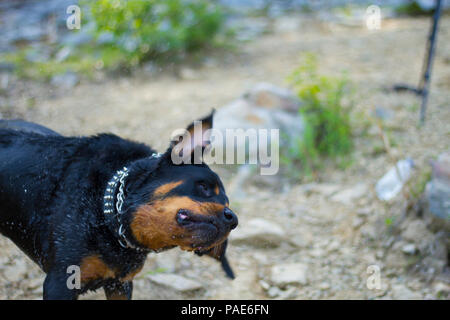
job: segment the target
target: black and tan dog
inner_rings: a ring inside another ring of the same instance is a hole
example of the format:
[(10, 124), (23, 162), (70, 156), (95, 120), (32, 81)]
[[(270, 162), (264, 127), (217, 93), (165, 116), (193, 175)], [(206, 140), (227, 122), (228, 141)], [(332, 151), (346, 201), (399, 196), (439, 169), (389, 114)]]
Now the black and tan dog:
[[(233, 278), (233, 274), (225, 256), (228, 233), (237, 226), (237, 217), (230, 209), (223, 185), (218, 176), (204, 163), (174, 165), (171, 155), (176, 145), (173, 141), (165, 154), (158, 154), (146, 145), (128, 141), (111, 134), (102, 134), (91, 137), (64, 137), (45, 127), (20, 120), (0, 120), (0, 232), (11, 240), (47, 273), (44, 283), (44, 299), (76, 299), (80, 294), (103, 287), (108, 299), (130, 299), (132, 295), (132, 279), (142, 268), (148, 253), (178, 247), (201, 255), (206, 254), (219, 260), (228, 276)], [(207, 139), (185, 139), (181, 138), (178, 143), (184, 143), (183, 152), (193, 152), (195, 148), (207, 146)], [(203, 130), (212, 127), (212, 114), (201, 121)], [(70, 285), (68, 279), (78, 268), (80, 272), (79, 287), (76, 280)], [(194, 126), (190, 125), (187, 130), (192, 133)]]

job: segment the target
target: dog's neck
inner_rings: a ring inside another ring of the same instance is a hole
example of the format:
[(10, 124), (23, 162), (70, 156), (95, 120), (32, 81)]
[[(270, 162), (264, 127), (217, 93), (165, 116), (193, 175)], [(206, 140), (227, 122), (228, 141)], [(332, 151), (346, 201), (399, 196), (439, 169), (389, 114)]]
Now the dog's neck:
[[(117, 171), (107, 183), (103, 200), (103, 210), (105, 217), (112, 217), (111, 221), (113, 224), (112, 230), (113, 229), (118, 239), (118, 241), (121, 247), (135, 250), (143, 253), (153, 251), (136, 243), (128, 238), (126, 234), (126, 227), (123, 222), (123, 213), (122, 207), (126, 197), (125, 186), (126, 179), (129, 173), (128, 167), (124, 167)], [(153, 153), (151, 157), (154, 158), (158, 158), (162, 155), (160, 154)]]

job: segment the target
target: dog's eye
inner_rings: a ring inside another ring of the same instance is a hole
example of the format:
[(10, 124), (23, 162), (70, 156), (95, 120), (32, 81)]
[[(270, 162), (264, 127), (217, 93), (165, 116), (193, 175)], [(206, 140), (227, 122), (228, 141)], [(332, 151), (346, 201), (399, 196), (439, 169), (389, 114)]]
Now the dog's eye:
[(203, 182), (199, 182), (198, 184), (197, 182), (197, 188), (199, 192), (202, 196), (208, 197), (211, 196), (212, 193), (211, 190), (207, 184)]

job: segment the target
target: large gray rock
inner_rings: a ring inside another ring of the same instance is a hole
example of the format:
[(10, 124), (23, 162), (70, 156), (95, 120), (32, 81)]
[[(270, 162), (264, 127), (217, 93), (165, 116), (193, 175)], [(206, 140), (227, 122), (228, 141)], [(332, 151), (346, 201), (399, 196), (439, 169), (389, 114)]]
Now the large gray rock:
[(436, 161), (432, 162), (432, 179), (426, 186), (425, 196), (428, 210), (425, 210), (427, 216), (431, 221), (434, 227), (444, 229), (448, 232), (450, 232), (450, 152), (441, 154)]
[(352, 204), (357, 200), (364, 196), (369, 192), (369, 188), (366, 184), (360, 183), (352, 187), (344, 189), (338, 192), (331, 197), (331, 200), (337, 202), (347, 205), (351, 205)]
[[(280, 141), (281, 145), (287, 145), (293, 143), (302, 137), (304, 127), (303, 118), (298, 114), (298, 110), (301, 104), (294, 94), (287, 90), (267, 83), (261, 83), (256, 85), (248, 91), (240, 98), (217, 110), (214, 116), (214, 128), (220, 132), (224, 140), (220, 141), (213, 141), (213, 147), (226, 145), (226, 130), (232, 130), (241, 129), (247, 132), (247, 130), (272, 129), (279, 129)], [(240, 141), (238, 139), (236, 144), (227, 146), (236, 150), (245, 150), (246, 144), (248, 149), (247, 155), (258, 155), (258, 144), (249, 144), (245, 141)], [(270, 143), (270, 134), (268, 143)]]
[(308, 279), (307, 275), (308, 271), (308, 267), (302, 263), (288, 263), (284, 264), (281, 264), (273, 266), (270, 271), (270, 282), (277, 286), (282, 287), (290, 284), (297, 285), (304, 285), (308, 284)]
[(282, 227), (275, 223), (261, 218), (256, 218), (258, 219), (253, 219), (241, 227), (240, 226), (234, 231), (230, 234), (230, 241), (236, 244), (244, 244), (256, 247), (274, 247), (279, 246), (282, 242), (286, 241), (285, 237), (285, 233)]

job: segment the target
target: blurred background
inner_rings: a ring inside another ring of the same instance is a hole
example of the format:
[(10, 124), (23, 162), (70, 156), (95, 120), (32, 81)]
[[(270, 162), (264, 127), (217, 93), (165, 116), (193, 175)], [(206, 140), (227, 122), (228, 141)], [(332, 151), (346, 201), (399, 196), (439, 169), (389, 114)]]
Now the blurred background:
[[(233, 281), (226, 279), (218, 263), (207, 257), (198, 257), (176, 249), (156, 255), (150, 254), (144, 269), (135, 279), (134, 299), (188, 298), (193, 299), (449, 299), (450, 285), (449, 249), (450, 197), (450, 34), (449, 1), (443, 1), (443, 11), (440, 19), (425, 124), (419, 124), (420, 97), (397, 86), (402, 83), (416, 88), (422, 75), (435, 2), (399, 0), (380, 1), (234, 0), (209, 1), (203, 0), (101, 0), (97, 1), (53, 0), (0, 0), (0, 118), (20, 118), (42, 124), (65, 135), (89, 135), (106, 131), (147, 143), (162, 152), (166, 149), (172, 132), (216, 109), (215, 127), (220, 128), (280, 128), (280, 171), (274, 176), (260, 176), (257, 165), (214, 166), (225, 184), (232, 208), (239, 214), (240, 226), (232, 233), (227, 255), (238, 277)], [(41, 299), (44, 273), (7, 239), (0, 235), (0, 299)], [(104, 299), (103, 292), (87, 294), (84, 299)]]

